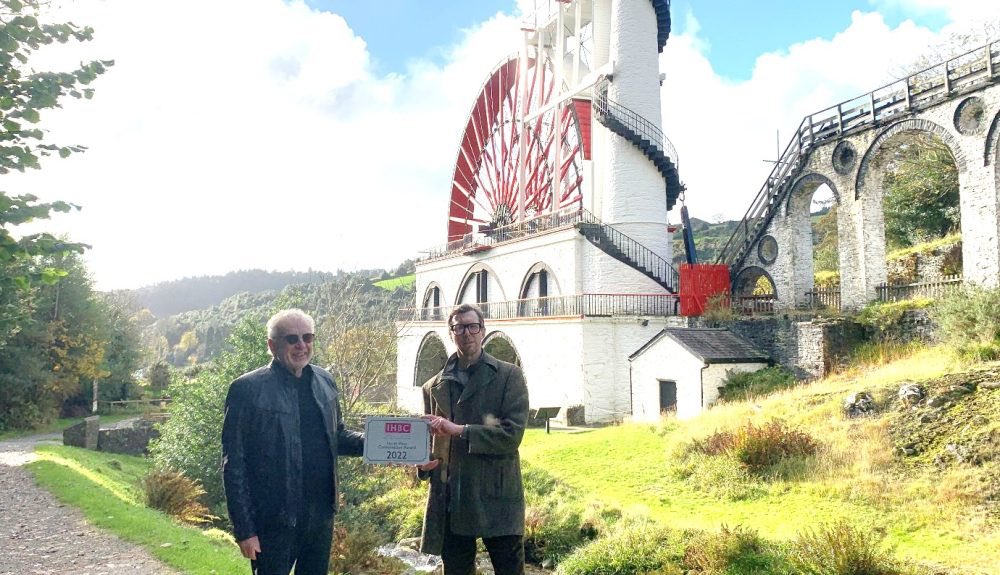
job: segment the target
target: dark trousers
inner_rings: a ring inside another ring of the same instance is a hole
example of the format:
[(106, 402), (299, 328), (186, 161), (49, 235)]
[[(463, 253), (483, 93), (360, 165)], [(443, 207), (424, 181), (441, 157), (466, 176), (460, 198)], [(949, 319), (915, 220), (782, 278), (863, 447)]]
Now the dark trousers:
[(298, 528), (290, 528), (283, 530), (258, 534), (261, 550), (255, 561), (251, 561), (253, 575), (289, 575), (294, 564), (296, 575), (327, 575), (333, 530), (333, 516), (328, 517), (316, 517), (303, 522)]
[[(511, 535), (486, 538), (482, 538), (488, 553), (496, 575), (524, 575), (524, 556), (523, 537), (519, 535)], [(444, 564), (444, 575), (475, 575), (476, 542), (476, 538), (454, 534), (448, 526), (443, 542), (442, 553), (442, 560)]]

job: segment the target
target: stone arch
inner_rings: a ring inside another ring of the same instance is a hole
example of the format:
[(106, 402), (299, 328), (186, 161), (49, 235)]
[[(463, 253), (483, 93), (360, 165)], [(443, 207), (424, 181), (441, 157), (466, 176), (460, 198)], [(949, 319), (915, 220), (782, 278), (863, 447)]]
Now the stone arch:
[[(483, 263), (476, 263), (469, 267), (464, 276), (454, 301), (456, 305), (466, 303), (481, 304), (492, 301), (506, 301), (503, 288), (497, 275), (492, 268)], [(484, 313), (488, 310), (483, 309)]]
[(828, 177), (822, 174), (814, 172), (809, 172), (796, 179), (792, 186), (785, 203), (784, 210), (786, 217), (791, 213), (793, 198), (804, 196), (811, 198), (816, 189), (823, 185), (827, 185), (831, 189), (837, 205), (841, 205), (841, 199), (839, 190), (832, 180)]
[(503, 332), (498, 330), (490, 333), (484, 338), (483, 348), (486, 352), (498, 359), (521, 366), (521, 357), (516, 348), (512, 339)]
[(855, 199), (861, 199), (864, 195), (865, 181), (868, 175), (870, 164), (876, 157), (886, 141), (899, 134), (909, 132), (923, 132), (940, 137), (951, 152), (959, 172), (964, 172), (966, 168), (966, 159), (963, 150), (950, 130), (932, 121), (920, 118), (911, 118), (893, 124), (876, 136), (866, 150), (856, 175), (855, 188)]
[[(522, 280), (518, 294), (519, 299), (525, 299), (541, 297), (548, 297), (557, 296), (561, 294), (557, 278), (548, 265), (543, 262), (537, 262), (527, 271)], [(545, 289), (541, 289), (540, 280), (542, 272), (544, 273)]]
[(989, 166), (991, 161), (996, 162), (996, 158), (1000, 155), (1000, 149), (998, 149), (998, 139), (1000, 139), (1000, 111), (998, 111), (991, 122), (984, 142), (983, 161), (983, 166)]
[(421, 319), (432, 320), (441, 320), (443, 317), (443, 309), (449, 306), (446, 302), (440, 285), (436, 282), (431, 282), (425, 290), (421, 302)]
[(764, 268), (757, 266), (748, 266), (740, 271), (733, 280), (732, 285), (732, 297), (745, 297), (753, 295), (754, 288), (761, 277), (765, 277), (772, 287), (774, 291), (774, 298), (778, 299), (778, 293), (777, 286), (772, 276)]
[(429, 331), (423, 338), (418, 348), (414, 370), (414, 386), (420, 386), (443, 369), (448, 357), (448, 354), (443, 341), (436, 331)]

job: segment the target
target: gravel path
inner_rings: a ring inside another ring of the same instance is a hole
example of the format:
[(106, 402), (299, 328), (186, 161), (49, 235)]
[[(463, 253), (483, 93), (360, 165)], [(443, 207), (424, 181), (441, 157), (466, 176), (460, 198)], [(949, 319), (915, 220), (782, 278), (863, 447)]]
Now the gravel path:
[(80, 512), (59, 502), (53, 495), (36, 485), (30, 472), (23, 468), (23, 464), (33, 459), (32, 449), (37, 443), (47, 441), (62, 442), (60, 433), (0, 442), (0, 575), (47, 575), (60, 574), (93, 575), (154, 574), (174, 575), (180, 573), (162, 564), (147, 551), (88, 524)]

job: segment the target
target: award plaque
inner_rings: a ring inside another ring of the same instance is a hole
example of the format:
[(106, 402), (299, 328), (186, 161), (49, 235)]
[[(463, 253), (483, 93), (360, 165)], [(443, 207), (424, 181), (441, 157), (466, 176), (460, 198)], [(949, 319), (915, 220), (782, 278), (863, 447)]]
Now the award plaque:
[(428, 422), (418, 417), (372, 416), (366, 419), (365, 427), (364, 462), (371, 464), (391, 464), (418, 465), (430, 462), (431, 434)]

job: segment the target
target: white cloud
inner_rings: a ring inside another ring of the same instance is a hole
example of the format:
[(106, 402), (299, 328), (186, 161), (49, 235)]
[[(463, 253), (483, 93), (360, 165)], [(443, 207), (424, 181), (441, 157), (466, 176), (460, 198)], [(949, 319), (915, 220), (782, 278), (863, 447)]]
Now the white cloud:
[[(53, 142), (86, 144), (91, 150), (76, 158), (46, 162), (43, 171), (8, 177), (4, 189), (79, 203), (84, 211), (56, 217), (42, 225), (93, 245), (87, 260), (100, 288), (133, 287), (184, 276), (224, 273), (236, 269), (348, 269), (391, 266), (445, 240), (448, 193), (459, 138), (476, 94), (492, 68), (520, 45), (521, 11), (534, 0), (518, 0), (517, 16), (498, 15), (468, 31), (460, 44), (447, 48), (442, 65), (414, 59), (403, 74), (375, 75), (366, 44), (340, 16), (312, 10), (300, 1), (262, 0), (173, 1), (78, 0), (60, 8), (60, 15), (95, 27), (95, 42), (40, 54), (39, 68), (66, 67), (91, 58), (116, 59), (116, 65), (96, 82), (95, 100), (71, 103), (42, 117)], [(706, 218), (719, 211), (738, 218), (756, 194), (775, 155), (775, 130), (786, 140), (804, 116), (877, 87), (938, 38), (909, 22), (890, 29), (878, 14), (856, 12), (849, 28), (829, 40), (813, 40), (760, 56), (748, 82), (730, 82), (715, 74), (706, 58), (710, 41), (699, 36), (695, 13), (688, 15), (691, 33), (671, 36), (662, 58), (665, 131), (677, 147), (692, 214)], [(947, 3), (956, 18), (970, 9)]]
[[(789, 142), (791, 137), (805, 117), (893, 82), (915, 59), (969, 22), (950, 24), (937, 34), (907, 21), (891, 29), (879, 13), (855, 11), (850, 26), (829, 40), (818, 39), (796, 44), (780, 52), (759, 55), (749, 80), (736, 83), (724, 80), (713, 71), (702, 50), (703, 39), (691, 34), (672, 35), (660, 63), (668, 75), (662, 91), (665, 132), (679, 151), (681, 179), (688, 185), (687, 203), (692, 214), (707, 220), (718, 213), (729, 219), (741, 218), (762, 186), (773, 165), (764, 160), (774, 160)], [(978, 11), (981, 18), (993, 8)]]
[(422, 249), (445, 242), (448, 183), (460, 132), (473, 99), (489, 70), (517, 43), (519, 21), (500, 15), (472, 30), (447, 54), (444, 66), (417, 61), (406, 75), (373, 76), (366, 45), (340, 16), (311, 10), (300, 1), (238, 0), (151, 2), (82, 0), (62, 7), (58, 16), (95, 27), (94, 42), (43, 52), (34, 64), (41, 69), (64, 68), (91, 58), (115, 59), (116, 65), (96, 82), (97, 95), (93, 101), (71, 103), (42, 117), (53, 142), (85, 144), (90, 151), (76, 158), (45, 162), (43, 171), (8, 178), (6, 190), (79, 203), (84, 211), (54, 218), (41, 226), (93, 245), (86, 258), (100, 288), (133, 287), (184, 276), (222, 273), (237, 269), (349, 269), (393, 266)]

